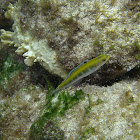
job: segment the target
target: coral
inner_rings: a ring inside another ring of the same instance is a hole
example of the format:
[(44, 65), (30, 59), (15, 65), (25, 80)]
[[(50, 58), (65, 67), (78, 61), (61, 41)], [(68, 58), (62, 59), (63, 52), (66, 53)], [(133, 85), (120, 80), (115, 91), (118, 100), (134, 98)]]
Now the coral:
[[(13, 33), (9, 31), (5, 31), (3, 28), (1, 31), (2, 32), (1, 41), (3, 45), (11, 46), (15, 44), (14, 43), (12, 39)], [(1, 49), (2, 47), (3, 46), (0, 47)]]
[[(10, 33), (2, 30), (3, 33), (1, 37), (3, 43), (9, 41), (14, 42), (14, 46), (17, 47), (16, 52), (21, 55), (25, 56), (25, 63), (30, 66), (37, 61), (42, 65), (50, 72), (59, 76), (65, 78), (68, 72), (83, 61), (95, 57), (100, 54), (106, 54), (111, 56), (111, 57), (107, 64), (106, 68), (103, 68), (100, 73), (102, 73), (103, 77), (101, 77), (98, 72), (94, 79), (98, 79), (99, 82), (101, 78), (102, 79), (109, 79), (116, 76), (123, 72), (128, 71), (137, 65), (138, 63), (140, 49), (137, 47), (140, 43), (139, 38), (140, 34), (139, 17), (139, 9), (140, 1), (121, 0), (115, 1), (116, 0), (98, 1), (82, 1), (56, 0), (50, 1), (42, 0), (38, 1), (30, 0), (19, 0), (15, 6), (11, 5), (9, 6), (9, 10), (5, 13), (6, 17), (14, 21), (13, 28), (14, 32), (11, 38), (3, 37), (5, 35)], [(106, 69), (109, 71), (106, 75)], [(135, 42), (137, 42), (137, 46)]]

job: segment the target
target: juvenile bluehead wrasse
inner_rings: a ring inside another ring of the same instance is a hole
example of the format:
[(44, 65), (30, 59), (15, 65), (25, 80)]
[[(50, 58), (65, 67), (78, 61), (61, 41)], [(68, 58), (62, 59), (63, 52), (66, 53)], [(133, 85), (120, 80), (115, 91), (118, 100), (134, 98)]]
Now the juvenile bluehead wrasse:
[(68, 86), (72, 85), (81, 79), (91, 74), (92, 73), (93, 73), (106, 63), (109, 58), (109, 56), (107, 55), (101, 55), (93, 59), (84, 61), (84, 62), (79, 65), (70, 72), (66, 78), (52, 93), (52, 95), (60, 91), (65, 88), (70, 87)]

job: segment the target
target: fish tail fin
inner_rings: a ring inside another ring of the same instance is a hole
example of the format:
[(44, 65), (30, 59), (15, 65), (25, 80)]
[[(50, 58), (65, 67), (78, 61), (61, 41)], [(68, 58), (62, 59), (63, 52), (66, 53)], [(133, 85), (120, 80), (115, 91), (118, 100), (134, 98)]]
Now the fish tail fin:
[(54, 89), (56, 90), (52, 91), (51, 96), (53, 96), (61, 90), (62, 89)]

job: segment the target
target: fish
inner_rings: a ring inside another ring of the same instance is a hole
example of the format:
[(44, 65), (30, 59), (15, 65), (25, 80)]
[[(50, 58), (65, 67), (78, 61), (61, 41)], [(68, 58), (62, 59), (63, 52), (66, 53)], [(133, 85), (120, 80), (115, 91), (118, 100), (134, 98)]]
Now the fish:
[(53, 96), (56, 92), (57, 93), (62, 90), (72, 85), (73, 85), (83, 78), (97, 71), (100, 67), (104, 65), (110, 57), (111, 56), (105, 55), (101, 55), (97, 56), (97, 57), (90, 60), (87, 60), (82, 63), (72, 70), (70, 72), (63, 82), (53, 91), (51, 95)]

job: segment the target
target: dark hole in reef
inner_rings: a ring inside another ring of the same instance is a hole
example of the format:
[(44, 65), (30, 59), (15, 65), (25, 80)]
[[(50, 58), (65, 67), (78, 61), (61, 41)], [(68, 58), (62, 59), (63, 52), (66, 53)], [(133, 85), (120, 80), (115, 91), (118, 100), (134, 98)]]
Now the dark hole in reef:
[[(82, 82), (81, 82), (76, 85), (79, 85), (83, 83), (89, 83), (91, 85), (106, 86), (104, 87), (110, 86), (114, 85), (113, 84), (122, 80), (128, 80), (140, 77), (140, 66), (138, 66), (128, 72), (121, 71), (122, 68), (118, 66), (117, 65), (118, 71), (114, 71), (108, 70), (107, 72), (108, 67), (104, 66), (100, 69), (100, 70), (96, 72), (92, 75), (92, 74), (82, 79)], [(43, 86), (45, 88), (47, 88), (47, 84), (45, 79), (44, 76), (45, 75), (49, 81), (53, 84), (53, 85), (55, 89), (63, 80), (63, 79), (57, 76), (55, 76), (51, 74), (47, 71), (38, 63), (36, 63), (31, 67), (29, 68), (31, 73), (31, 80), (33, 84), (39, 84)], [(110, 73), (114, 72), (114, 76), (111, 76)], [(120, 72), (117, 76), (117, 74), (120, 68)]]
[(103, 86), (111, 86), (113, 84), (122, 80), (130, 80), (136, 78), (136, 79), (140, 77), (140, 67), (135, 67), (135, 68), (129, 71), (130, 72), (123, 73), (115, 78), (116, 79), (109, 80), (111, 81), (105, 81), (107, 82), (103, 83)]
[(45, 88), (47, 88), (47, 85), (46, 80), (44, 76), (46, 76), (48, 80), (52, 83), (55, 88), (61, 83), (59, 82), (63, 80), (57, 76), (55, 76), (50, 73), (46, 70), (40, 65), (38, 64), (40, 63), (36, 63), (31, 67), (29, 67), (30, 74), (31, 78), (31, 82), (34, 84), (39, 84), (43, 86)]
[[(106, 86), (104, 87), (111, 86), (115, 83), (123, 80), (128, 80), (140, 77), (140, 65), (127, 72), (122, 70), (122, 67), (118, 65), (114, 65), (115, 68), (116, 66), (116, 70), (112, 65), (105, 66), (105, 65), (102, 67), (96, 72), (86, 77), (82, 80), (85, 83), (89, 83), (91, 85)], [(111, 68), (112, 66), (112, 70)]]

